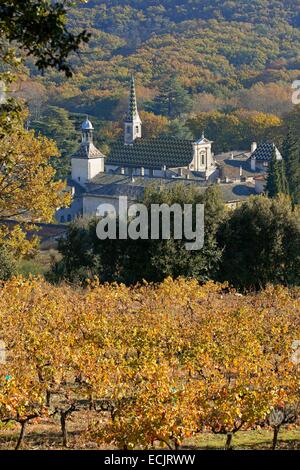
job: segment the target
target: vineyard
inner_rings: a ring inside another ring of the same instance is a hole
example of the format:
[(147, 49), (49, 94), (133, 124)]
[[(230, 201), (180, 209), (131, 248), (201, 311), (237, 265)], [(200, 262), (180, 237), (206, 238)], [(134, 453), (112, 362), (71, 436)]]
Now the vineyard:
[(96, 445), (122, 449), (148, 449), (156, 447), (179, 449), (185, 441), (208, 432), (221, 436), (226, 449), (230, 449), (238, 432), (265, 429), (272, 430), (274, 437), (269, 446), (275, 448), (279, 431), (283, 425), (297, 425), (300, 400), (300, 359), (297, 348), (300, 337), (300, 301), (299, 290), (289, 290), (282, 287), (270, 287), (258, 294), (240, 295), (226, 286), (211, 283), (200, 285), (195, 281), (166, 279), (161, 285), (141, 285), (131, 289), (121, 285), (101, 285), (96, 282), (84, 290), (67, 285), (51, 286), (41, 279), (14, 278), (0, 287), (0, 338), (6, 349), (6, 360), (2, 357), (0, 368), (0, 435), (7, 426), (18, 426), (19, 437), (14, 444), (17, 449), (25, 444), (27, 424), (34, 423), (36, 427), (56, 417), (60, 424), (62, 445), (68, 446), (69, 423), (75, 415), (84, 412), (87, 419), (80, 436), (82, 442), (92, 442)]

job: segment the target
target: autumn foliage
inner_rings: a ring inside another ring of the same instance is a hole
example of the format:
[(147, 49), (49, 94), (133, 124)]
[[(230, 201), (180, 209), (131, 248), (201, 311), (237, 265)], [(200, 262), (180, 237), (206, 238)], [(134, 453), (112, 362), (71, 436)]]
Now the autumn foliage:
[(100, 412), (82, 437), (102, 445), (112, 445), (124, 449), (147, 449), (158, 445), (176, 449), (188, 438), (205, 431), (224, 434), (228, 447), (234, 434), (240, 430), (265, 425), (271, 413), (279, 408), (292, 407), (296, 412), (299, 401), (299, 368), (293, 346), (300, 337), (300, 291), (271, 286), (259, 294), (240, 295), (224, 286), (211, 283), (200, 285), (195, 281), (166, 279), (161, 285), (141, 285), (131, 289), (121, 285), (91, 285), (86, 291), (68, 286), (50, 287), (44, 280), (15, 278), (0, 287), (0, 339), (6, 343), (7, 359), (0, 367), (0, 422), (15, 421), (21, 424), (20, 446), (28, 421), (60, 414), (64, 442), (67, 446), (67, 418), (83, 407)]

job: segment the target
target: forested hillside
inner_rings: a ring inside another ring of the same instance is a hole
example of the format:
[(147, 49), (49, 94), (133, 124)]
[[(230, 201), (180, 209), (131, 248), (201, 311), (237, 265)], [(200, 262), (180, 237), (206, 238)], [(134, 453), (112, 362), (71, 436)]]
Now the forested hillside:
[[(180, 132), (182, 136), (190, 134), (175, 120), (180, 116), (188, 116), (219, 111), (235, 121), (250, 120), (251, 135), (235, 136), (232, 146), (247, 147), (252, 137), (263, 138), (265, 133), (276, 137), (280, 117), (291, 109), (291, 82), (300, 77), (300, 0), (294, 0), (239, 0), (233, 1), (211, 0), (125, 0), (94, 1), (80, 2), (69, 11), (70, 26), (77, 32), (85, 28), (92, 34), (90, 42), (79, 54), (73, 57), (74, 75), (71, 80), (66, 80), (61, 73), (51, 72), (34, 83), (25, 79), (18, 87), (18, 93), (28, 99), (32, 114), (32, 125), (37, 129), (48, 127), (45, 131), (51, 136), (57, 135), (64, 143), (63, 149), (67, 154), (74, 146), (74, 133), (78, 126), (82, 114), (88, 113), (95, 119), (98, 130), (98, 143), (108, 152), (111, 139), (117, 138), (121, 130), (120, 123), (126, 104), (129, 77), (132, 72), (136, 76), (141, 105), (147, 113), (144, 117), (146, 131), (153, 132), (153, 119), (161, 132), (172, 134)], [(169, 91), (176, 89), (176, 99), (170, 116), (169, 106), (164, 106)], [(60, 128), (68, 129), (67, 135), (60, 136), (51, 124), (51, 120)], [(217, 150), (227, 149), (230, 144), (227, 137)], [(155, 119), (150, 113), (166, 117), (172, 123)], [(37, 75), (33, 65), (28, 63), (32, 76)], [(236, 116), (237, 110), (243, 110), (244, 114)], [(259, 116), (255, 112), (265, 113)], [(212, 135), (213, 141), (218, 136)]]

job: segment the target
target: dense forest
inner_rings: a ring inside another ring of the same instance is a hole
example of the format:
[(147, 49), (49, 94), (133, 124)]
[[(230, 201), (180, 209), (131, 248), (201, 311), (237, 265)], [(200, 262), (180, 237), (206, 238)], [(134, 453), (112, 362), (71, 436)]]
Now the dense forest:
[[(69, 10), (69, 24), (75, 33), (85, 28), (91, 35), (90, 42), (77, 54), (72, 57), (73, 77), (68, 81), (61, 72), (51, 71), (41, 77), (30, 60), (20, 81), (15, 85), (17, 94), (27, 100), (31, 111), (31, 126), (57, 139), (59, 147), (67, 157), (76, 148), (78, 137), (77, 133), (83, 114), (90, 114), (97, 128), (97, 140), (103, 151), (109, 152), (109, 145), (121, 132), (121, 123), (127, 100), (129, 78), (132, 73), (136, 75), (140, 105), (143, 111), (144, 131), (151, 135), (167, 134), (190, 138), (198, 135), (203, 125), (209, 137), (217, 142), (215, 150), (220, 151), (232, 148), (247, 148), (252, 140), (274, 139), (280, 141), (282, 137), (282, 118), (292, 110), (291, 83), (300, 77), (300, 0), (294, 0), (239, 0), (233, 1), (211, 0), (127, 0), (123, 2), (116, 0), (79, 2)], [(220, 135), (215, 134), (215, 127), (220, 128)], [(172, 107), (166, 104), (172, 98)]]

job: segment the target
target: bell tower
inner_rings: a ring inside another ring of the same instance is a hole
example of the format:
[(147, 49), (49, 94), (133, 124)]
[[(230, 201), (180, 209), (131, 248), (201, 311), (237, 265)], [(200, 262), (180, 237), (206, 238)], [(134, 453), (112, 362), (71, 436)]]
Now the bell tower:
[(73, 155), (71, 160), (72, 166), (72, 180), (83, 186), (99, 174), (104, 172), (105, 168), (105, 162), (106, 156), (99, 151), (95, 146), (93, 142), (93, 136), (94, 128), (88, 116), (82, 125), (82, 142), (78, 151)]
[(135, 141), (137, 139), (142, 137), (142, 122), (139, 115), (137, 105), (136, 91), (135, 84), (135, 80), (132, 75), (131, 81), (131, 85), (128, 109), (126, 116), (125, 123), (125, 136), (124, 141), (125, 145), (132, 145)]
[(93, 134), (94, 128), (88, 117), (88, 115), (82, 125), (82, 143), (84, 144), (93, 143)]

